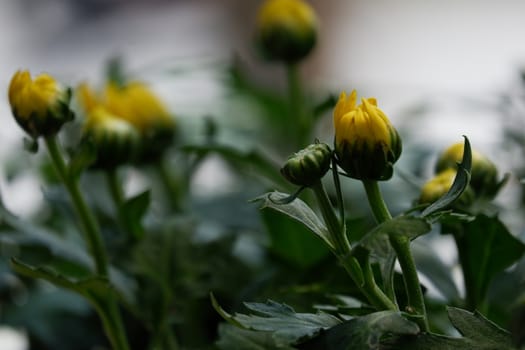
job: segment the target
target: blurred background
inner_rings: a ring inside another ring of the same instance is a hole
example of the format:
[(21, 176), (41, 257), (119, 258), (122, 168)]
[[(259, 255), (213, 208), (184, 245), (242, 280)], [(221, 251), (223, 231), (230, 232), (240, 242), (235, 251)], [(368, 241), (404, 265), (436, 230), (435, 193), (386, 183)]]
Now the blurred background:
[[(491, 156), (503, 172), (511, 171), (523, 155), (504, 143), (508, 127), (523, 131), (523, 94), (521, 70), (525, 65), (525, 47), (523, 43), (525, 2), (516, 0), (501, 2), (472, 0), (452, 1), (428, 0), (424, 2), (413, 0), (377, 1), (357, 0), (312, 0), (321, 22), (318, 46), (301, 68), (308, 90), (338, 94), (342, 90), (358, 89), (361, 96), (374, 96), (395, 125), (401, 125), (401, 133), (407, 140), (404, 157), (410, 159), (411, 149), (419, 148), (440, 150), (468, 135), (474, 147)], [(0, 0), (0, 88), (4, 97), (12, 74), (19, 69), (30, 69), (32, 73), (48, 72), (74, 87), (81, 81), (102, 82), (105, 63), (112, 57), (122, 57), (128, 70), (135, 76), (148, 81), (161, 96), (183, 125), (196, 125), (203, 116), (213, 114), (240, 132), (254, 128), (248, 115), (243, 114), (245, 106), (231, 103), (232, 99), (223, 83), (223, 69), (235, 58), (263, 86), (284, 91), (284, 70), (279, 65), (261, 62), (253, 47), (253, 23), (260, 1), (245, 0)], [(0, 189), (7, 206), (17, 214), (27, 216), (40, 205), (39, 186), (29, 174), (9, 183), (2, 174)], [(6, 96), (0, 106), (1, 129), (0, 163), (6, 160), (13, 151), (21, 147), (23, 135), (11, 116)], [(514, 178), (500, 196), (501, 203), (511, 209), (518, 203), (512, 196), (518, 180)], [(210, 174), (203, 171), (196, 180), (202, 193), (219, 188), (216, 181), (210, 185)], [(331, 119), (328, 113), (320, 125), (320, 136), (330, 142)], [(0, 332), (0, 349), (25, 349), (23, 336), (19, 345), (7, 345), (11, 339)]]

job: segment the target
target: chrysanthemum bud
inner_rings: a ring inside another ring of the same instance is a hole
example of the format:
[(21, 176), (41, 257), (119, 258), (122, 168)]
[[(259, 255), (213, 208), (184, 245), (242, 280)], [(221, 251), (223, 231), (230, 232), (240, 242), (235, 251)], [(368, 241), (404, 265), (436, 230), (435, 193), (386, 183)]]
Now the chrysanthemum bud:
[[(447, 193), (453, 184), (457, 171), (451, 168), (447, 168), (425, 183), (422, 188), (418, 202), (421, 204), (431, 204)], [(460, 206), (467, 206), (473, 203), (474, 194), (469, 185), (455, 203)]]
[(256, 37), (257, 42), (265, 58), (269, 60), (277, 60), (287, 62), (296, 62), (304, 58), (311, 51), (315, 44), (317, 35), (317, 20), (316, 15), (312, 8), (305, 2), (301, 0), (267, 0), (259, 9), (257, 20)]
[(91, 110), (84, 125), (83, 132), (83, 139), (90, 143), (94, 146), (96, 153), (96, 160), (93, 166), (107, 169), (111, 169), (123, 164), (133, 161), (137, 158), (140, 147), (140, 134), (130, 123), (113, 115), (102, 107), (98, 106)]
[(33, 79), (28, 70), (16, 72), (12, 78), (10, 83), (8, 96), (12, 112), (17, 122), (31, 137), (35, 138), (56, 133), (61, 128), (64, 123), (73, 119), (73, 113), (69, 107), (71, 93), (69, 89), (65, 89), (51, 76), (47, 74), (42, 74)]
[(289, 181), (294, 184), (300, 186), (310, 186), (314, 184), (322, 178), (330, 168), (331, 156), (332, 152), (329, 146), (324, 143), (316, 143), (310, 145), (289, 157), (283, 168), (281, 170), (282, 175)]
[(362, 99), (361, 104), (357, 105), (357, 94), (354, 89), (348, 98), (343, 91), (340, 96), (334, 110), (335, 144), (335, 152), (338, 165), (351, 177), (362, 180), (389, 180), (393, 174), (393, 164), (399, 159), (402, 149), (402, 143), (398, 133), (384, 113), (377, 106), (375, 98)]
[(141, 140), (141, 150), (140, 161), (151, 161), (157, 159), (172, 142), (175, 129), (173, 119), (163, 104), (153, 93), (147, 86), (139, 82), (130, 82), (120, 86), (110, 82), (107, 84), (103, 93), (98, 95), (89, 89), (86, 85), (82, 85), (79, 89), (79, 96), (85, 110), (89, 114), (91, 109), (100, 106), (107, 112), (114, 117), (123, 121), (131, 125), (139, 132)]
[(134, 126), (140, 131), (142, 137), (143, 155), (142, 160), (154, 160), (172, 143), (175, 127), (173, 119), (159, 98), (145, 85), (139, 82), (131, 82), (121, 87), (111, 84), (107, 84), (105, 93), (108, 109)]
[[(470, 184), (477, 196), (485, 196), (492, 197), (502, 185), (498, 180), (498, 172), (496, 166), (485, 156), (477, 151), (473, 150), (472, 153), (472, 162)], [(437, 161), (435, 171), (437, 173), (449, 168), (455, 169), (457, 165), (461, 160), (463, 156), (463, 143), (456, 143), (443, 152)]]

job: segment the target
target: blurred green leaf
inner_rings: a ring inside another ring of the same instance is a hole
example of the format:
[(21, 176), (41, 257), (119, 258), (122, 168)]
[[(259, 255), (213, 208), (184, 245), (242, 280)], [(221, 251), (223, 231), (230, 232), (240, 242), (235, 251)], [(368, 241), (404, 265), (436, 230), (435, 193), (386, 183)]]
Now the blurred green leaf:
[(299, 350), (315, 350), (319, 349), (330, 350), (351, 350), (355, 349), (366, 350), (374, 350), (382, 349), (381, 344), (381, 338), (385, 335), (413, 335), (418, 334), (419, 328), (416, 324), (404, 318), (400, 312), (390, 311), (382, 311), (369, 314), (365, 316), (357, 317), (331, 328), (323, 332), (318, 336), (298, 346)]
[(461, 231), (454, 235), (458, 246), (467, 291), (470, 295), (471, 307), (476, 307), (482, 303), (492, 279), (506, 268), (510, 266), (523, 256), (525, 252), (525, 244), (511, 234), (500, 220), (496, 217), (489, 217), (485, 215), (479, 215), (472, 221), (463, 223), (461, 227)]
[(316, 119), (322, 117), (324, 113), (328, 111), (333, 109), (337, 103), (338, 97), (333, 94), (330, 94), (323, 100), (313, 107), (313, 114)]
[[(68, 261), (77, 265), (84, 270), (93, 268), (93, 262), (87, 253), (79, 246), (63, 240), (54, 233), (26, 221), (20, 219), (8, 211), (0, 199), (0, 218), (3, 224), (17, 232), (10, 235), (14, 243), (23, 247), (32, 246), (41, 246), (48, 250), (50, 254), (49, 259), (54, 258), (59, 260)], [(52, 261), (45, 261), (49, 263)]]
[(44, 267), (35, 267), (24, 263), (15, 258), (11, 259), (11, 265), (14, 271), (27, 277), (46, 280), (56, 286), (78, 293), (86, 298), (96, 306), (99, 306), (106, 301), (103, 300), (111, 297), (111, 295), (116, 295), (114, 290), (107, 279), (96, 277), (88, 278), (76, 281), (70, 279), (57, 273), (52, 269)]
[(136, 239), (140, 239), (144, 234), (144, 229), (142, 224), (142, 220), (148, 209), (151, 201), (151, 195), (150, 190), (147, 190), (127, 199), (123, 204), (121, 210), (124, 217), (126, 227), (134, 237)]
[(86, 139), (82, 142), (71, 152), (71, 156), (70, 160), (68, 164), (68, 176), (73, 179), (79, 177), (83, 171), (95, 162), (96, 158), (96, 152), (95, 145), (90, 141)]
[(258, 150), (239, 150), (227, 145), (221, 145), (213, 144), (211, 145), (189, 145), (181, 148), (182, 151), (190, 153), (196, 153), (198, 157), (204, 157), (211, 154), (217, 154), (237, 169), (237, 171), (245, 172), (265, 182), (270, 181), (270, 185), (275, 186), (275, 185), (286, 188), (290, 186), (281, 175), (278, 170), (281, 167)]
[(472, 163), (472, 155), (470, 143), (467, 137), (464, 135), (464, 149), (462, 161), (458, 164), (458, 168), (456, 176), (452, 185), (448, 192), (421, 212), (422, 217), (426, 217), (439, 211), (445, 209), (457, 199), (458, 199), (467, 187), (470, 180), (470, 174)]
[(443, 260), (439, 258), (435, 251), (435, 247), (432, 246), (431, 242), (420, 243), (419, 241), (412, 242), (412, 253), (418, 269), (420, 271), (426, 276), (431, 279), (432, 284), (441, 292), (448, 302), (458, 301), (460, 298), (458, 289), (452, 277), (451, 270), (452, 267), (445, 264)]
[[(60, 274), (80, 279), (90, 276), (94, 267), (93, 261), (89, 254), (79, 245), (63, 239), (54, 233), (26, 221), (20, 219), (8, 211), (0, 199), (0, 218), (3, 224), (15, 231), (8, 236), (13, 240), (9, 244), (14, 244), (14, 253), (11, 257), (19, 257), (36, 265), (45, 265), (56, 271)], [(132, 300), (132, 294), (135, 287), (133, 281), (116, 268), (110, 266), (110, 280), (125, 298), (128, 302)], [(6, 243), (7, 232), (4, 230), (4, 236), (0, 242), (4, 246)]]

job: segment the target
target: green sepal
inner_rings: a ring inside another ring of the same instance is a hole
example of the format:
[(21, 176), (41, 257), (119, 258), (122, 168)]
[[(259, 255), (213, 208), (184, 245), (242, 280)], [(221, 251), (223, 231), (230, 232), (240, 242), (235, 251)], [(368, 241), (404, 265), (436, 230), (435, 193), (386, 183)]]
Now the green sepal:
[(458, 164), (458, 168), (456, 176), (452, 185), (448, 192), (425, 209), (421, 214), (422, 217), (426, 217), (448, 207), (457, 200), (468, 187), (470, 179), (470, 173), (472, 165), (472, 155), (470, 143), (467, 137), (464, 135), (464, 149), (462, 161)]

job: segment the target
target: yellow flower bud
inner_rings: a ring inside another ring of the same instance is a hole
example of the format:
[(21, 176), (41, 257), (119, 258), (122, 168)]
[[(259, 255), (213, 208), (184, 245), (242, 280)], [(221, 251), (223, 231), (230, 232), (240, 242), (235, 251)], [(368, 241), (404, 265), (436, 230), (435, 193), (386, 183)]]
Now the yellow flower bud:
[[(448, 168), (438, 174), (423, 185), (418, 202), (421, 204), (431, 204), (447, 193), (453, 184), (457, 171), (456, 169)], [(471, 188), (469, 186), (461, 195), (455, 204), (466, 206), (472, 203), (473, 199), (473, 193)]]
[(256, 31), (256, 39), (265, 58), (272, 60), (280, 60), (286, 62), (296, 62), (302, 59), (311, 51), (315, 44), (317, 35), (317, 18), (315, 13), (311, 7), (305, 2), (301, 0), (267, 0), (260, 8), (258, 12)]
[(98, 106), (102, 106), (106, 112), (112, 116), (128, 123), (138, 130), (141, 138), (141, 160), (154, 160), (171, 144), (175, 128), (173, 119), (166, 108), (147, 86), (139, 82), (131, 82), (121, 86), (111, 83), (107, 84), (102, 94), (97, 95), (85, 85), (80, 86), (78, 93), (81, 102), (87, 113)]
[(324, 143), (316, 143), (310, 145), (289, 157), (283, 168), (281, 170), (282, 175), (289, 181), (294, 184), (300, 186), (310, 186), (314, 184), (322, 178), (330, 168), (331, 156), (332, 152), (329, 146)]
[(95, 147), (96, 155), (96, 161), (93, 166), (108, 169), (113, 168), (125, 163), (133, 161), (137, 158), (140, 147), (140, 135), (137, 129), (126, 121), (108, 112), (104, 107), (97, 106), (91, 109), (83, 129), (83, 140), (90, 142)]
[(354, 89), (348, 98), (343, 91), (334, 109), (335, 145), (335, 152), (338, 165), (351, 177), (362, 180), (389, 180), (393, 174), (393, 164), (399, 159), (402, 149), (402, 143), (397, 131), (391, 124), (386, 115), (377, 106), (375, 98), (362, 99), (361, 104), (357, 105), (357, 93)]
[(70, 110), (69, 105), (71, 94), (69, 89), (65, 89), (51, 76), (47, 74), (42, 74), (33, 79), (28, 70), (16, 72), (12, 78), (9, 87), (8, 97), (13, 115), (18, 124), (31, 136), (35, 138), (56, 133), (64, 123), (73, 119), (73, 112)]
[[(495, 191), (499, 189), (501, 184), (498, 181), (498, 172), (496, 166), (487, 157), (475, 150), (472, 150), (472, 163), (470, 185), (478, 197), (479, 196), (491, 196), (495, 195)], [(457, 164), (462, 160), (463, 154), (463, 143), (456, 143), (451, 146), (442, 153), (437, 162), (435, 171), (438, 172), (449, 168), (456, 169)]]

